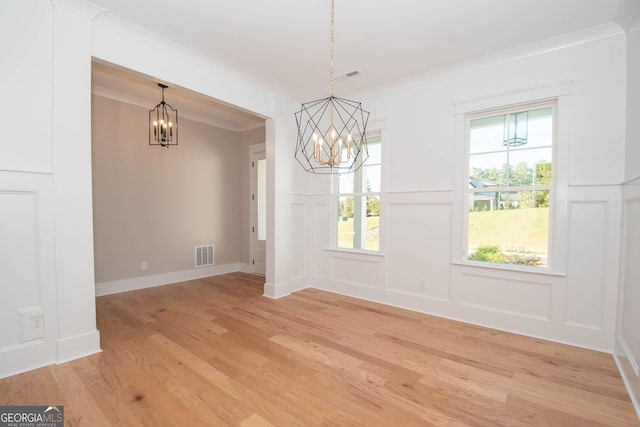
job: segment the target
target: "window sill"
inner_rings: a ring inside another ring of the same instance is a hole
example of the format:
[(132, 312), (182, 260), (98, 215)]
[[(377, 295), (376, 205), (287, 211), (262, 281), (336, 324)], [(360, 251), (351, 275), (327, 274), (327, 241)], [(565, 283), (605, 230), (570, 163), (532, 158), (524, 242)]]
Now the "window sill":
[(362, 255), (382, 257), (386, 256), (381, 252), (376, 252), (364, 250), (351, 249), (341, 248), (325, 248), (324, 250), (328, 252), (332, 252), (345, 254)]
[(552, 271), (554, 270), (532, 267), (519, 267), (515, 265), (499, 264), (482, 262), (464, 261), (455, 261), (451, 263), (457, 266), (464, 267), (477, 268), (500, 271), (518, 273), (522, 273), (542, 275), (558, 277), (565, 277), (567, 272)]

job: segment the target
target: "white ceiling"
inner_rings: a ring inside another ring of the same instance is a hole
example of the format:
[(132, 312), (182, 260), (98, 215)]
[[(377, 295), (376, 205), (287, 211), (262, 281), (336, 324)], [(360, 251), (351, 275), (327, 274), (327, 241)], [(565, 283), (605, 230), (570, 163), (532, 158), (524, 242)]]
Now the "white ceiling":
[[(335, 75), (357, 70), (362, 73), (354, 78), (336, 80), (336, 96), (342, 96), (502, 51), (612, 22), (627, 26), (637, 13), (639, 0), (335, 0)], [(89, 0), (110, 13), (135, 25), (166, 38), (304, 101), (327, 97), (329, 88), (330, 0)], [(126, 74), (100, 65), (94, 72), (94, 84), (104, 91), (119, 90), (118, 82), (124, 78), (125, 84), (144, 84), (144, 76), (129, 78)], [(194, 103), (194, 115), (214, 113), (217, 107), (210, 99), (200, 99), (192, 94), (179, 94)], [(251, 128), (257, 123), (244, 113), (226, 127)], [(170, 102), (179, 93), (166, 92), (167, 101), (180, 108), (178, 101)], [(149, 85), (159, 98), (159, 88), (147, 80)], [(222, 116), (232, 111), (222, 108)], [(234, 120), (229, 117), (220, 117), (221, 121)]]

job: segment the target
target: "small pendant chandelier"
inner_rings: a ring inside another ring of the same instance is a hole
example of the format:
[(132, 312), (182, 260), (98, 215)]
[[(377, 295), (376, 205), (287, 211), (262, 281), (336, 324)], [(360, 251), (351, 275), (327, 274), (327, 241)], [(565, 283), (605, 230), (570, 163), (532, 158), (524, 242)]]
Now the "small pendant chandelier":
[(334, 0), (331, 0), (331, 33), (330, 84), (329, 97), (311, 102), (303, 103), (299, 112), (295, 114), (298, 130), (295, 158), (307, 172), (325, 174), (335, 174), (355, 172), (361, 167), (368, 157), (366, 134), (366, 128), (369, 112), (363, 110), (360, 102), (352, 101), (340, 98), (334, 96)]
[(178, 145), (178, 131), (177, 127), (178, 121), (178, 111), (164, 101), (164, 90), (169, 86), (159, 83), (157, 84), (162, 90), (162, 101), (151, 110), (149, 112), (149, 145), (159, 145), (167, 148), (171, 145)]

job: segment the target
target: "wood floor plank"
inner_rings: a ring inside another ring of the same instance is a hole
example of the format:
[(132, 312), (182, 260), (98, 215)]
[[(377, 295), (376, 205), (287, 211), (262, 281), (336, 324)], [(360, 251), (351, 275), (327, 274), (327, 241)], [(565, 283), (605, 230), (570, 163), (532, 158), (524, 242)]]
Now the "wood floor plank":
[(100, 407), (84, 385), (73, 367), (73, 363), (68, 363), (50, 367), (48, 369), (65, 398), (64, 403), (66, 424), (74, 426), (90, 426), (101, 427), (110, 425)]
[(262, 296), (264, 278), (242, 273), (233, 273), (97, 298), (97, 322), (104, 352), (57, 366), (51, 366), (0, 380), (0, 405), (64, 404), (67, 425), (116, 426), (184, 425), (243, 426), (490, 426), (640, 426), (638, 419), (611, 355), (475, 326), (312, 289), (304, 290), (276, 301)]

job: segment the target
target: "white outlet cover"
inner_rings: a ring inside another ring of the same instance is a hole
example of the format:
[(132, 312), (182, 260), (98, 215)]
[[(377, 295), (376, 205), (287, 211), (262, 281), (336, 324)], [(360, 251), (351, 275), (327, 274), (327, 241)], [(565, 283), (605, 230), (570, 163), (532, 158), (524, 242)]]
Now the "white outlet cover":
[(45, 326), (44, 321), (44, 311), (39, 307), (30, 307), (28, 308), (20, 309), (18, 312), (21, 328), (21, 336), (23, 342), (44, 337)]

